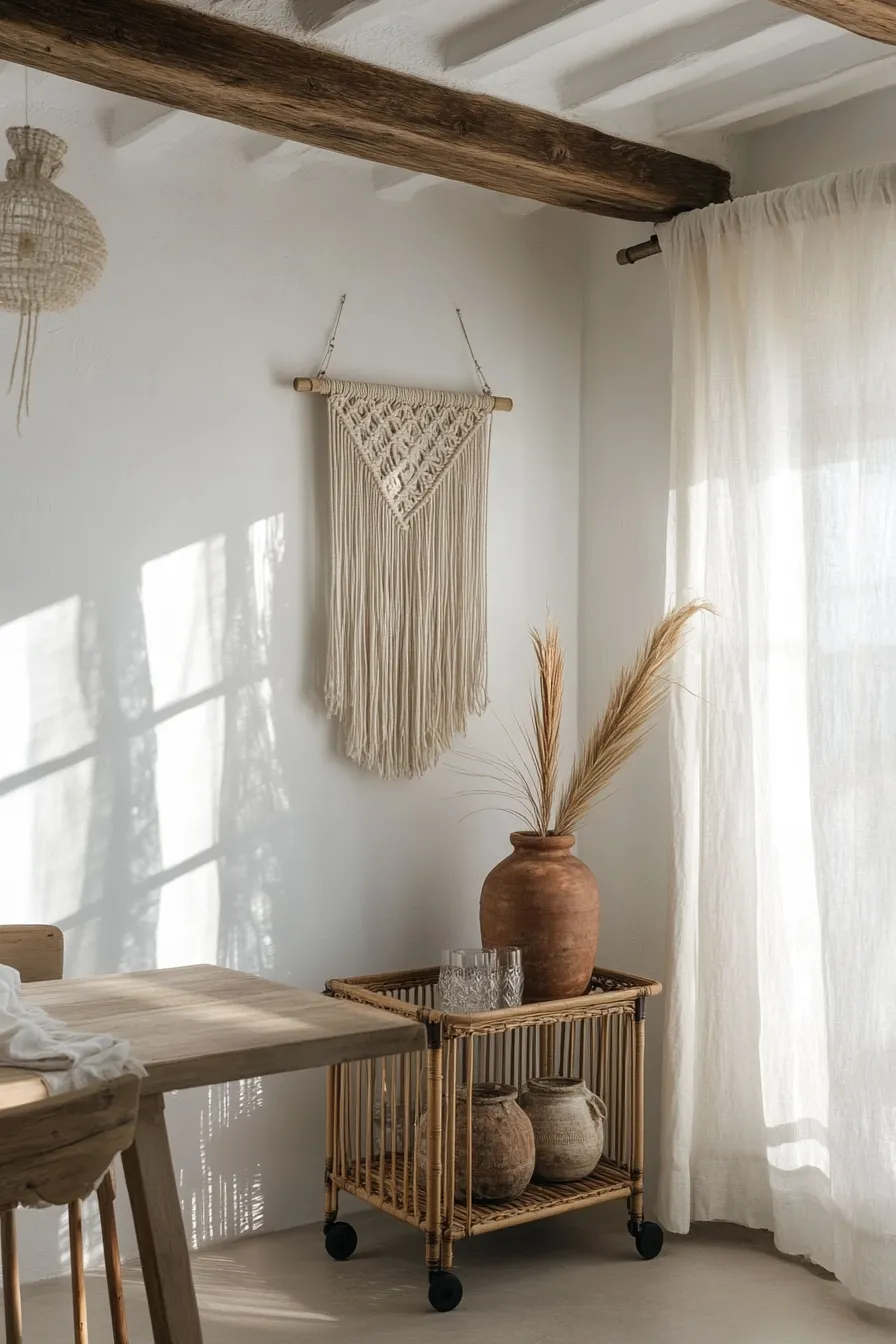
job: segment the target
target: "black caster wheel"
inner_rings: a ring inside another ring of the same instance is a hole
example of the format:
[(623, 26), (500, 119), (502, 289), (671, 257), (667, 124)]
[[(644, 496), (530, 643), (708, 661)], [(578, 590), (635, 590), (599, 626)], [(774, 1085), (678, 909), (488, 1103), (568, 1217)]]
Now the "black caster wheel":
[(627, 1229), (632, 1238), (637, 1237), (638, 1231), (638, 1224), (630, 1216), (627, 1223)]
[(325, 1248), (329, 1256), (336, 1261), (344, 1261), (349, 1259), (357, 1249), (358, 1239), (356, 1231), (350, 1224), (343, 1222), (334, 1222), (325, 1228), (324, 1232), (325, 1240)]
[(659, 1255), (663, 1247), (664, 1241), (663, 1229), (657, 1224), (652, 1222), (643, 1222), (640, 1228), (635, 1234), (636, 1248), (641, 1257), (646, 1260), (652, 1259)]
[(461, 1302), (463, 1295), (462, 1283), (456, 1275), (447, 1271), (441, 1271), (431, 1275), (428, 1294), (430, 1304), (437, 1312), (444, 1313), (454, 1310)]

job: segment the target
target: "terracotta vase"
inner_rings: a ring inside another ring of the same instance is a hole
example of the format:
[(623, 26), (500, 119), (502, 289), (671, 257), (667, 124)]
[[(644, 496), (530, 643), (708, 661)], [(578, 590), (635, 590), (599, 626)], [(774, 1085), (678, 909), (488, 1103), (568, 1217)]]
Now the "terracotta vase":
[(599, 901), (596, 880), (587, 866), (571, 853), (576, 838), (571, 835), (540, 836), (527, 832), (515, 832), (509, 837), (514, 851), (489, 873), (483, 885), (480, 904), (481, 937), (484, 947), (519, 946), (522, 951), (525, 1003), (573, 997), (586, 992), (595, 963), (599, 929)]
[(583, 1179), (592, 1173), (598, 1164), (604, 1148), (604, 1124), (607, 1114), (603, 1101), (592, 1093), (581, 1079), (552, 1077), (531, 1079), (521, 1098), (521, 1105), (531, 1121), (534, 1132), (536, 1149), (535, 1172), (537, 1179), (547, 1182), (569, 1182)]
[[(472, 1085), (472, 1138), (473, 1160), (472, 1197), (474, 1201), (494, 1202), (516, 1198), (526, 1189), (532, 1178), (535, 1161), (535, 1143), (532, 1125), (518, 1103), (516, 1089), (506, 1084), (485, 1083)], [(457, 1091), (455, 1127), (455, 1199), (465, 1202), (467, 1191), (467, 1130), (468, 1112), (466, 1087)], [(427, 1126), (425, 1112), (418, 1122), (418, 1178), (425, 1187), (427, 1146), (426, 1141)]]

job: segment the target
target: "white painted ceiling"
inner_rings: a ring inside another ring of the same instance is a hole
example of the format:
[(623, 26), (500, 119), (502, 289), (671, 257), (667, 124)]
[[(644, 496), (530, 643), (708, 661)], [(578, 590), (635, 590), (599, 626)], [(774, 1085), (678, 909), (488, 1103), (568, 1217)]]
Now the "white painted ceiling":
[[(718, 162), (730, 162), (730, 137), (832, 105), (896, 83), (896, 49), (762, 0), (179, 0), (195, 9), (318, 44), (454, 86), (491, 93), (553, 112), (632, 139), (663, 145)], [(278, 177), (324, 169), (367, 173), (383, 199), (403, 201), (432, 188), (464, 190), (424, 175), (362, 165), (355, 160), (245, 132), (242, 149), (255, 171)], [(230, 128), (133, 100), (102, 95), (110, 105), (108, 137), (122, 154), (151, 153), (188, 138), (202, 125), (226, 137)], [(22, 73), (16, 67), (0, 65), (0, 114), (21, 103)], [(34, 98), (55, 103), (54, 90), (66, 82), (33, 75)], [(529, 204), (502, 201), (502, 208), (524, 212)]]

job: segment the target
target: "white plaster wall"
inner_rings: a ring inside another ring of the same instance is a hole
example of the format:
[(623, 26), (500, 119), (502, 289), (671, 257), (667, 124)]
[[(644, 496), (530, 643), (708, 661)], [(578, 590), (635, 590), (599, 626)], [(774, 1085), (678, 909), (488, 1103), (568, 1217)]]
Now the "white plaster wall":
[(742, 137), (738, 150), (737, 186), (740, 193), (767, 190), (827, 174), (896, 160), (896, 89), (890, 88), (873, 94)]
[[(602, 706), (613, 677), (663, 610), (665, 590), (665, 534), (670, 416), (671, 323), (663, 260), (653, 257), (631, 267), (617, 267), (614, 252), (645, 237), (643, 227), (607, 220), (587, 221), (586, 316), (583, 343), (583, 388), (580, 607), (580, 721), (584, 730)], [(614, 791), (597, 809), (582, 835), (579, 852), (595, 871), (602, 896), (601, 964), (630, 968), (662, 978), (665, 952), (670, 816), (665, 723), (659, 723), (635, 760), (620, 773)], [(732, 146), (737, 193), (768, 189), (896, 157), (896, 91), (890, 90), (745, 136)], [(647, 1185), (649, 1201), (656, 1175), (662, 1023), (661, 1002), (648, 1010)]]
[[(550, 609), (562, 623), (576, 705), (582, 222), (552, 210), (526, 220), (505, 219), (483, 195), (436, 191), (401, 209), (378, 203), (361, 175), (320, 174), (271, 183), (253, 176), (235, 142), (195, 141), (159, 158), (110, 152), (94, 94), (63, 104), (37, 109), (72, 145), (63, 184), (90, 204), (106, 232), (111, 260), (100, 287), (74, 312), (42, 321), (29, 422), (17, 438), (12, 404), (0, 404), (0, 839), (3, 921), (54, 920), (66, 928), (69, 975), (214, 959), (312, 988), (331, 976), (431, 963), (443, 945), (475, 942), (481, 878), (507, 850), (508, 818), (457, 795), (467, 781), (443, 767), (417, 782), (384, 783), (343, 760), (320, 705), (326, 597), (327, 507), (323, 402), (291, 391), (293, 375), (316, 371), (341, 292), (349, 294), (331, 370), (333, 374), (474, 389), (474, 376), (453, 312), (458, 303), (494, 390), (515, 398), (515, 413), (495, 416), (489, 521), (490, 693), (504, 719), (525, 708), (531, 669), (527, 629)], [(321, 1217), (322, 1078), (315, 1073), (174, 1096), (167, 1111), (186, 1217), (197, 1243)], [(60, 1271), (66, 1242), (55, 1212), (22, 1217), (23, 1263), (29, 1280)], [(470, 744), (498, 750), (503, 736), (493, 715), (471, 726)], [(0, 351), (12, 355), (14, 319), (0, 315)], [(98, 1258), (97, 1226), (90, 1224), (91, 1257)]]
[[(608, 220), (589, 221), (582, 382), (583, 397), (579, 612), (579, 715), (583, 733), (600, 713), (618, 669), (634, 655), (650, 625), (663, 614), (665, 586), (665, 534), (670, 416), (670, 322), (662, 259), (653, 257), (629, 268), (616, 265), (615, 251), (643, 237), (643, 226)], [(596, 873), (601, 899), (600, 965), (663, 978), (668, 849), (670, 829), (668, 771), (664, 725), (660, 723), (596, 808), (581, 833), (579, 853)], [(655, 1002), (648, 1007), (647, 1172), (649, 1201), (657, 1137), (659, 1071), (662, 1006)]]

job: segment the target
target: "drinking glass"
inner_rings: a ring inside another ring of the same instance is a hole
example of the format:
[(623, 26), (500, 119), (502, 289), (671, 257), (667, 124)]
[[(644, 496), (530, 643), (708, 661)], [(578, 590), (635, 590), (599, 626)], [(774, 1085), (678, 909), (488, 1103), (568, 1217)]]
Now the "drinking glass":
[(520, 947), (507, 946), (496, 949), (499, 997), (499, 1007), (519, 1007), (523, 1001), (523, 976), (522, 955)]
[(453, 1005), (457, 1000), (457, 988), (458, 968), (455, 962), (455, 952), (451, 949), (446, 949), (442, 951), (439, 981), (439, 991), (442, 1010), (446, 1012), (455, 1012)]
[(473, 1013), (492, 1011), (499, 1006), (499, 981), (497, 959), (494, 950), (481, 948), (452, 949), (443, 954), (440, 983), (443, 1011), (465, 1015)]

